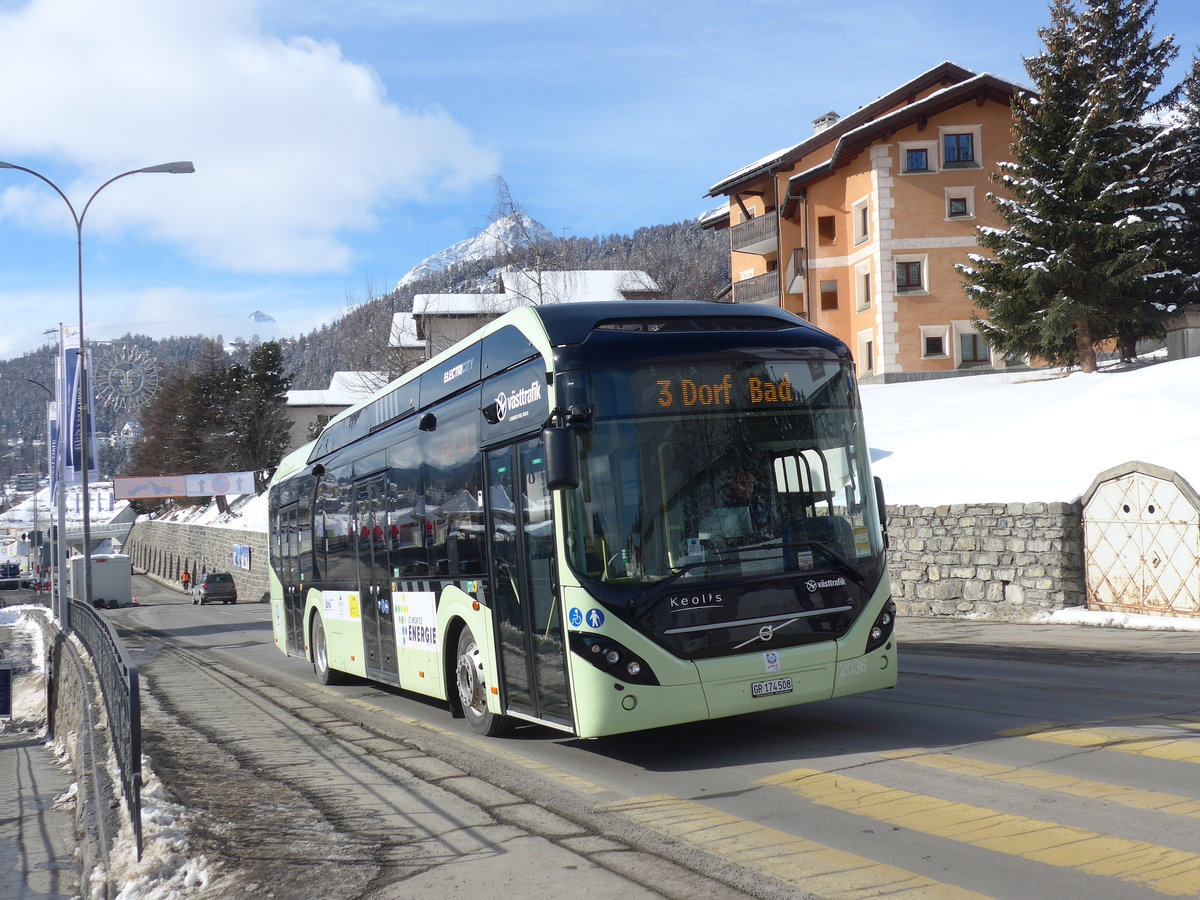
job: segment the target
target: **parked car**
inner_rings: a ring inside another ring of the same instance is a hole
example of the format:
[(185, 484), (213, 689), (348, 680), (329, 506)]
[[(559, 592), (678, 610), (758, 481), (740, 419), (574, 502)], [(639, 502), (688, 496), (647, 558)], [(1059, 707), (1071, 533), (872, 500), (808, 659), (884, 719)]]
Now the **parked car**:
[(200, 578), (193, 591), (193, 604), (205, 605), (208, 601), (230, 603), (236, 603), (238, 598), (236, 586), (233, 577), (230, 573), (207, 573)]

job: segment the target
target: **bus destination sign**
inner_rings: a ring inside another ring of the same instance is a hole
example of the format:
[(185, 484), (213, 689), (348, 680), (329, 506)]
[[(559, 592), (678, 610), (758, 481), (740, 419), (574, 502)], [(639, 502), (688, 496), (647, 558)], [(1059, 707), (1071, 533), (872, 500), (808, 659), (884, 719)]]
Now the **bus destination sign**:
[[(667, 409), (681, 409), (711, 407), (750, 407), (793, 403), (795, 398), (789, 375), (785, 372), (778, 381), (754, 375), (728, 373), (715, 383), (692, 378), (656, 379), (658, 389), (657, 402), (660, 407)], [(734, 396), (735, 378), (739, 390)]]

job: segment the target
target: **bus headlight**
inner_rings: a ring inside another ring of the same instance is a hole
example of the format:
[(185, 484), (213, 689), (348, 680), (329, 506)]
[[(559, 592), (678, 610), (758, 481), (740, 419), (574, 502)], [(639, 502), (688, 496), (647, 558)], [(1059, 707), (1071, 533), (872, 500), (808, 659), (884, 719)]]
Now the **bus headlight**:
[(894, 601), (889, 598), (870, 629), (865, 652), (869, 653), (877, 649), (885, 643), (893, 634), (895, 622), (896, 608)]
[(610, 638), (598, 634), (571, 631), (569, 635), (569, 644), (572, 651), (589, 663), (617, 680), (642, 685), (660, 685), (659, 680), (649, 665), (620, 643)]

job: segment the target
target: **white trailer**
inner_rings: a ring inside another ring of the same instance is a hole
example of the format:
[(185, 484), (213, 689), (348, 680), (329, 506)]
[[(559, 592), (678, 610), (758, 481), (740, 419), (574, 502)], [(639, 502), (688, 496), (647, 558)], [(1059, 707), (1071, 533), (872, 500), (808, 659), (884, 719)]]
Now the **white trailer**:
[[(132, 572), (130, 556), (120, 554), (92, 554), (91, 563), (92, 600), (94, 605), (109, 608), (132, 605)], [(72, 600), (84, 601), (84, 556), (75, 556), (69, 559), (70, 574), (69, 593)]]

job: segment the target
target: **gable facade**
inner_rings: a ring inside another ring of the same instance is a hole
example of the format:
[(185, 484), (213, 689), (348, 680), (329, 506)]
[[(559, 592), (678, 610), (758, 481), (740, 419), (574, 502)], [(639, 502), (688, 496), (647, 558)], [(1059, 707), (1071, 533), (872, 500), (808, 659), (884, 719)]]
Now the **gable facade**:
[(997, 162), (1008, 158), (1011, 126), (1010, 98), (1018, 87), (989, 75), (978, 75), (946, 62), (841, 120), (823, 116), (811, 138), (738, 171), (713, 187), (709, 196), (728, 196), (728, 211), (705, 216), (702, 225), (730, 230), (731, 300), (782, 306), (842, 339), (853, 351), (860, 377), (867, 381), (904, 380), (1004, 367), (1007, 362), (984, 346), (971, 322), (978, 312), (965, 297), (955, 266), (979, 250), (974, 237), (977, 226), (1004, 227), (986, 196), (1000, 189), (993, 179)]

